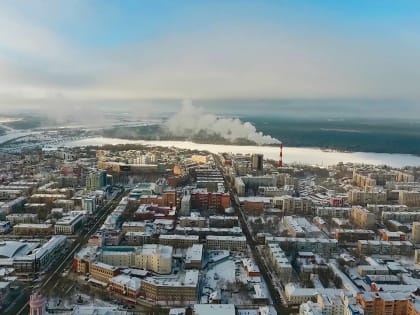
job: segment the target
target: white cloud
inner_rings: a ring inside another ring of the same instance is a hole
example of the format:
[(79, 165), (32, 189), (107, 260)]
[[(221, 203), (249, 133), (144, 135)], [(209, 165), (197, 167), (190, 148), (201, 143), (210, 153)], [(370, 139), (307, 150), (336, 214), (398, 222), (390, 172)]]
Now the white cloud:
[(203, 32), (179, 33), (168, 31), (166, 35), (152, 41), (105, 49), (101, 51), (78, 47), (38, 20), (30, 20), (9, 8), (0, 6), (0, 101), (40, 99), (72, 99), (83, 100), (157, 98), (324, 98), (399, 98), (420, 99), (420, 49), (417, 43), (408, 39), (412, 35), (407, 34), (402, 38), (380, 39), (368, 34), (362, 34), (357, 38), (349, 38), (333, 30), (299, 32), (290, 28), (263, 26), (250, 23), (236, 26), (224, 25)]

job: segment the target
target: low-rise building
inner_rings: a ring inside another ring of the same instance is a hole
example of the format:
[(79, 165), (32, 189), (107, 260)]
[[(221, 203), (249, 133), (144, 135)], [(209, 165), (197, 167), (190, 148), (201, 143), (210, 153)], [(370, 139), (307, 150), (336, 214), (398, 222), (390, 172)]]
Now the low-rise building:
[(260, 277), (261, 275), (260, 270), (258, 266), (253, 260), (249, 258), (241, 259), (248, 277)]
[(192, 246), (187, 249), (185, 260), (185, 268), (188, 269), (201, 269), (203, 256), (203, 245), (201, 244), (193, 244)]
[(211, 314), (230, 315), (235, 315), (237, 314), (236, 309), (234, 304), (195, 304), (193, 308), (193, 315), (206, 315)]
[(8, 233), (12, 230), (12, 226), (10, 222), (11, 221), (0, 221), (0, 234), (4, 234)]

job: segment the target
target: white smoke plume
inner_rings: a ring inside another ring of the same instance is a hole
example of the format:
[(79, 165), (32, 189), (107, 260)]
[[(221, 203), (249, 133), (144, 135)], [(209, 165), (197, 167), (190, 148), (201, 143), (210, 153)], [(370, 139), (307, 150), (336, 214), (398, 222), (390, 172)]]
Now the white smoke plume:
[(231, 142), (240, 139), (246, 139), (260, 145), (279, 144), (280, 141), (270, 136), (257, 131), (254, 125), (249, 122), (242, 122), (241, 120), (237, 119), (219, 117), (209, 113), (207, 113), (201, 108), (194, 107), (190, 101), (184, 101), (181, 110), (165, 122), (164, 127), (168, 131), (173, 135), (183, 137), (190, 137), (204, 132), (208, 135), (218, 135)]

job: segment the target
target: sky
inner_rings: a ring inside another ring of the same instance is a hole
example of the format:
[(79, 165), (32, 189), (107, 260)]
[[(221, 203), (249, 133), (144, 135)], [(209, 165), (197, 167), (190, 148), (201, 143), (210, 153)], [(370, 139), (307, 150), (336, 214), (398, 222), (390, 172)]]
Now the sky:
[(161, 1), (45, 0), (1, 0), (0, 5), (0, 109), (21, 104), (52, 104), (75, 101), (79, 103), (150, 99), (339, 99), (408, 100), (417, 102), (420, 98), (420, 1), (388, 0), (319, 1), (305, 0), (276, 1), (204, 0)]

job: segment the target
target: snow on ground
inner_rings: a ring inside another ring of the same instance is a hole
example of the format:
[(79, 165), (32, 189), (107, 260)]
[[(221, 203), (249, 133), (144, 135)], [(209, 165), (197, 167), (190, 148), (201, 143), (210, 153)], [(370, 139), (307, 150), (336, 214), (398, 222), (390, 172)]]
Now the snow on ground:
[(70, 308), (75, 306), (73, 305), (77, 304), (78, 295), (79, 297), (80, 295), (83, 301), (81, 304), (86, 306), (87, 305), (92, 305), (100, 307), (105, 306), (115, 306), (114, 304), (95, 298), (86, 294), (81, 293), (77, 293), (77, 294), (69, 296), (69, 297), (64, 299), (62, 298), (52, 297), (48, 298), (47, 304), (49, 308)]
[(214, 290), (222, 287), (224, 283), (230, 282), (234, 283), (236, 281), (235, 272), (235, 264), (233, 260), (229, 259), (218, 264), (210, 266), (208, 271), (205, 277), (205, 286), (213, 289)]
[(230, 256), (230, 252), (227, 250), (221, 250), (219, 251), (209, 251), (208, 256), (208, 261), (212, 263), (217, 262), (221, 260), (225, 259)]

